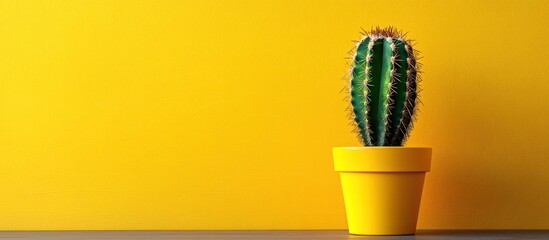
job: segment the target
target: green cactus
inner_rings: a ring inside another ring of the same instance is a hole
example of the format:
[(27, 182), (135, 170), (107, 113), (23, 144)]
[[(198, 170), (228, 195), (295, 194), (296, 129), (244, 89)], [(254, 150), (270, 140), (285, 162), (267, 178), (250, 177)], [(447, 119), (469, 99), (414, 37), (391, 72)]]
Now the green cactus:
[(347, 109), (351, 110), (350, 116), (356, 124), (356, 130), (359, 138), (365, 146), (402, 146), (408, 136), (414, 121), (414, 114), (418, 100), (417, 94), (417, 84), (420, 80), (419, 71), (420, 64), (417, 62), (418, 52), (414, 50), (409, 40), (405, 39), (405, 34), (391, 27), (382, 29), (376, 28), (363, 33), (363, 38), (357, 43), (350, 74), (349, 90), (351, 106)]

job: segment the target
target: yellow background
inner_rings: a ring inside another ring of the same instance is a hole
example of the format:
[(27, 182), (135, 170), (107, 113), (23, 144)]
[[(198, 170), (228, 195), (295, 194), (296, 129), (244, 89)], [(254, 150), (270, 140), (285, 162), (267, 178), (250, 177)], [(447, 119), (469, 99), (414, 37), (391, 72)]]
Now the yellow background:
[(418, 228), (549, 228), (549, 109), (547, 98), (549, 90), (549, 4), (545, 0), (517, 1), (292, 1), (10, 1), (0, 2), (0, 229), (337, 229), (346, 227), (343, 202), (338, 175), (333, 170), (331, 147), (358, 145), (345, 116), (343, 95), (338, 93), (345, 83), (341, 78), (348, 70), (344, 59), (362, 27), (394, 25), (409, 32), (423, 54), (424, 76), (421, 113), (408, 145), (434, 147), (432, 170), (426, 180)]

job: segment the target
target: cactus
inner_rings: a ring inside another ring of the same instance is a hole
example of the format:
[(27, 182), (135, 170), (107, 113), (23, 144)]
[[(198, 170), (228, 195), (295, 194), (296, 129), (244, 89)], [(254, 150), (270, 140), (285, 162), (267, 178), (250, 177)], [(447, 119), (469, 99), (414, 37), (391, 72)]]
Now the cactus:
[(365, 146), (402, 146), (406, 140), (413, 125), (415, 118), (416, 105), (419, 101), (417, 95), (418, 89), (417, 84), (420, 80), (419, 71), (420, 65), (417, 61), (418, 51), (414, 50), (410, 40), (405, 39), (406, 35), (392, 27), (382, 28), (378, 27), (369, 31), (362, 31), (363, 37), (357, 44), (349, 77), (350, 108), (350, 116), (354, 121), (356, 127), (354, 132), (358, 133), (358, 137)]

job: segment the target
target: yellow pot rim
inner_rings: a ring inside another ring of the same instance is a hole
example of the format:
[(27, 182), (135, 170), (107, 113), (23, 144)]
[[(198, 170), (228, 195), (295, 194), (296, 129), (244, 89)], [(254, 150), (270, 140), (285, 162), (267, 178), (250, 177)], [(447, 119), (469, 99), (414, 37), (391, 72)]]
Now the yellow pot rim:
[(342, 172), (429, 172), (432, 152), (432, 148), (424, 147), (403, 147), (382, 146), (378, 147), (333, 147), (334, 165), (335, 171)]

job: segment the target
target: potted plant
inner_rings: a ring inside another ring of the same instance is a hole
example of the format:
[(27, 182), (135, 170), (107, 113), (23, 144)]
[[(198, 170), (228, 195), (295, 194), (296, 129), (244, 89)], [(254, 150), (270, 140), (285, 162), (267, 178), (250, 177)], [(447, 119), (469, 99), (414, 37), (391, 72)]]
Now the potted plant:
[(420, 65), (417, 61), (418, 53), (403, 33), (391, 27), (385, 28), (377, 28), (363, 33), (363, 37), (357, 43), (350, 75), (349, 90), (351, 116), (363, 147), (333, 147), (334, 168), (340, 175), (349, 229), (349, 234), (366, 235), (398, 235), (415, 234), (425, 174), (430, 171), (431, 148), (402, 147), (411, 130), (418, 101), (417, 92)]

